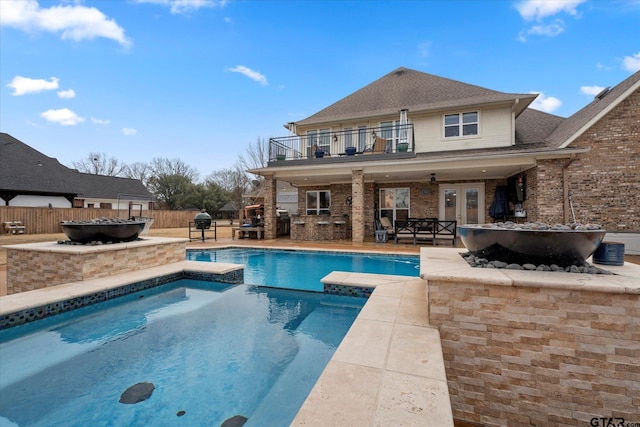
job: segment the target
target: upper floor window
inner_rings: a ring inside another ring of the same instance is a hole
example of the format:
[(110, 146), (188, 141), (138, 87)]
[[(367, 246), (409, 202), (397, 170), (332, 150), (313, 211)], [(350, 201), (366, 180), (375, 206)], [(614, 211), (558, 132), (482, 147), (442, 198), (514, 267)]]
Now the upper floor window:
[(322, 129), (318, 130), (307, 130), (307, 142), (306, 146), (307, 152), (307, 157), (314, 157), (314, 152), (312, 151), (319, 150), (324, 151), (327, 156), (330, 152), (330, 129)]
[(306, 191), (306, 215), (317, 215), (330, 214), (331, 202), (331, 192), (324, 190), (317, 191)]
[(478, 135), (478, 111), (474, 112), (468, 112), (464, 113), (448, 114), (444, 116), (444, 132), (445, 138), (453, 137)]

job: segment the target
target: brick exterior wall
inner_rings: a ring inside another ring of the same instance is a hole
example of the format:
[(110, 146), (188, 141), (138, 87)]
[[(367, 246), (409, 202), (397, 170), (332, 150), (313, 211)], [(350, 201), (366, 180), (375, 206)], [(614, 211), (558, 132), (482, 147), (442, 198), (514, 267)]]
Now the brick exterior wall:
[(601, 224), (610, 232), (640, 232), (640, 91), (636, 91), (612, 110), (569, 146), (577, 148), (590, 148), (590, 152), (579, 156), (569, 167), (569, 183), (576, 215), (581, 222), (592, 222)]
[(277, 237), (276, 203), (277, 183), (272, 176), (266, 176), (264, 180), (264, 233), (264, 239), (273, 239)]
[[(109, 276), (115, 273), (124, 273), (181, 261), (185, 260), (186, 246), (186, 241), (167, 242), (151, 245), (137, 245), (133, 243), (125, 243), (106, 246), (104, 251), (92, 251), (88, 252), (45, 249), (36, 249), (32, 250), (7, 247), (7, 294), (10, 294), (49, 287), (68, 282), (79, 281)], [(124, 249), (113, 249), (118, 245), (122, 245)]]
[[(562, 159), (538, 161), (538, 166), (527, 175), (529, 177), (534, 176), (537, 185), (532, 185), (527, 180), (527, 200), (525, 204), (528, 209), (535, 209), (535, 214), (529, 215), (529, 210), (527, 213), (530, 221), (535, 220), (550, 224), (565, 223), (563, 180), (562, 168), (566, 160)], [(533, 197), (529, 198), (530, 193), (533, 193)]]
[(640, 402), (640, 366), (638, 362), (640, 331), (640, 296), (636, 294), (593, 292), (546, 287), (503, 286), (430, 280), (428, 287), (430, 324), (439, 327), (454, 418), (487, 426), (518, 425), (545, 425), (588, 426), (592, 417), (623, 417), (628, 422), (638, 422)]

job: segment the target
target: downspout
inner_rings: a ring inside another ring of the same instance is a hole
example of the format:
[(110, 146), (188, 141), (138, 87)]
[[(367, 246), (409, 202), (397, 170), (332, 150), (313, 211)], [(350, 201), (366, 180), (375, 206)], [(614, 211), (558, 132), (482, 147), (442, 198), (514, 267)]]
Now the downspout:
[(512, 108), (512, 130), (513, 130), (512, 134), (512, 138), (511, 145), (514, 146), (515, 144), (515, 110), (516, 108), (519, 103), (519, 98), (516, 98), (514, 104)]
[[(565, 224), (570, 222), (570, 213), (573, 213), (573, 208), (570, 202), (569, 175), (568, 167), (577, 159), (577, 154), (571, 154), (570, 158), (565, 161), (562, 169), (563, 191), (563, 195), (564, 205), (563, 209), (564, 215), (564, 222)], [(575, 223), (575, 214), (573, 220)]]

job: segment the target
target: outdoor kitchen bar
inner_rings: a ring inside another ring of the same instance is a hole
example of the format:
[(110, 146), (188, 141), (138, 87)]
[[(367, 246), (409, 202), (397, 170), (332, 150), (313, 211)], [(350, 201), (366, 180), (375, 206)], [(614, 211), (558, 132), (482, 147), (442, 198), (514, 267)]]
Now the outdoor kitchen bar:
[(340, 240), (344, 240), (350, 238), (350, 224), (347, 216), (341, 215), (296, 215), (292, 217), (291, 226), (291, 239), (295, 241)]

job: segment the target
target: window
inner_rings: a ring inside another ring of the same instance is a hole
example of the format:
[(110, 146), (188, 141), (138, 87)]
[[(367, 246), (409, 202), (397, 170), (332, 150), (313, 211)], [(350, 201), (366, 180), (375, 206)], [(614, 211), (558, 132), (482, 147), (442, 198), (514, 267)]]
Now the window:
[(331, 206), (331, 192), (326, 190), (321, 190), (317, 191), (307, 191), (306, 196), (306, 215), (322, 215), (324, 214), (329, 215)]
[(392, 223), (396, 220), (406, 220), (409, 216), (409, 212), (410, 192), (409, 188), (386, 188), (384, 189), (380, 189), (379, 197), (380, 215), (382, 217), (388, 217)]
[(311, 130), (307, 131), (307, 157), (311, 158), (316, 154), (311, 152), (315, 145), (320, 150), (324, 151), (327, 156), (330, 152), (330, 129), (322, 129), (318, 130)]
[(362, 152), (366, 149), (368, 145), (367, 142), (367, 137), (368, 135), (367, 130), (367, 126), (358, 126), (358, 150), (356, 151)]
[(445, 138), (478, 135), (478, 112), (467, 112), (465, 113), (449, 114), (444, 116), (444, 132)]
[(352, 128), (348, 127), (343, 129), (344, 141), (344, 147), (355, 147), (353, 144), (353, 137)]

